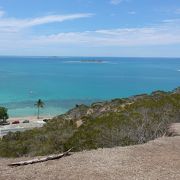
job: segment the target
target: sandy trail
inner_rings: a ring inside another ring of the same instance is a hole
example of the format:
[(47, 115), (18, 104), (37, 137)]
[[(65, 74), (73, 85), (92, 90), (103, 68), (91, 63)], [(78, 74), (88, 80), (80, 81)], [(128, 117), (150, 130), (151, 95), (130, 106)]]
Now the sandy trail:
[[(7, 164), (11, 162), (15, 162), (21, 160), (29, 159), (30, 158), (12, 159), (0, 159), (0, 180), (23, 180), (27, 179), (29, 180), (33, 179), (38, 180), (93, 180), (93, 179), (100, 180), (114, 180), (119, 179), (123, 180), (136, 179), (140, 180), (143, 179), (150, 179), (148, 180), (160, 179), (164, 180), (168, 179), (173, 180), (180, 180), (180, 136), (176, 136), (174, 137), (163, 137), (142, 145), (138, 145), (126, 147), (117, 147), (109, 149), (101, 149), (76, 153), (74, 153), (70, 156), (57, 160), (31, 165), (13, 168), (7, 166)], [(179, 124), (176, 124), (172, 126), (177, 128), (180, 134)]]

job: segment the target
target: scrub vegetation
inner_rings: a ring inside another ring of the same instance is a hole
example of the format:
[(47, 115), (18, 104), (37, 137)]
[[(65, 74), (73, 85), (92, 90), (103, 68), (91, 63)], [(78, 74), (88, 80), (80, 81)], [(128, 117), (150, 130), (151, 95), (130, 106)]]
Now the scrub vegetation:
[(168, 129), (170, 123), (180, 122), (180, 87), (171, 92), (156, 91), (149, 95), (145, 94), (121, 99), (115, 99), (111, 101), (100, 102), (94, 103), (90, 106), (82, 105), (76, 105), (76, 107), (64, 114), (53, 118), (54, 119), (48, 121), (43, 127), (23, 132), (10, 133), (2, 138), (0, 142), (0, 156), (7, 157), (33, 156), (44, 155), (66, 151), (68, 149), (73, 147), (73, 151), (80, 151), (107, 147), (109, 148), (117, 146), (125, 146), (145, 143), (158, 137), (165, 135), (169, 136)]

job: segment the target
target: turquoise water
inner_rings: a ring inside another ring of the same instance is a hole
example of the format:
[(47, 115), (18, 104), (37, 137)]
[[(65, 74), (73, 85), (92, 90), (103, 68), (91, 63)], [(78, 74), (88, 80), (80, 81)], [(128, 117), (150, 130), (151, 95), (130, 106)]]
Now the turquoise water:
[[(60, 57), (0, 57), (0, 105), (7, 107), (11, 116), (27, 116), (36, 115), (36, 110), (34, 106), (35, 101), (40, 98), (45, 101), (46, 107), (40, 112), (44, 115), (56, 115), (64, 112), (75, 105), (75, 104), (84, 103), (88, 104), (94, 101), (104, 100), (113, 98), (129, 96), (142, 93), (149, 93), (158, 89), (168, 91), (180, 86), (180, 59), (166, 58), (110, 58), (106, 57), (102, 58)], [(102, 60), (102, 63), (89, 63), (81, 62), (81, 60)]]

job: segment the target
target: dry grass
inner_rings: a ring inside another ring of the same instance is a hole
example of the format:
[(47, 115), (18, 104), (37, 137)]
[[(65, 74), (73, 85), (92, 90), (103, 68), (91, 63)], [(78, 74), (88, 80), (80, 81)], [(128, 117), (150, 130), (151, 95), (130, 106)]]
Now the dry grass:
[(13, 159), (0, 159), (0, 179), (3, 180), (59, 180), (89, 180), (94, 179), (99, 180), (122, 179), (120, 180), (128, 179), (126, 180), (133, 179), (159, 179), (166, 180), (164, 179), (176, 180), (180, 180), (180, 136), (176, 136), (174, 137), (165, 137), (157, 139), (146, 144), (126, 147), (119, 147), (108, 149), (101, 149), (90, 151), (86, 151), (72, 154), (71, 156), (63, 158), (59, 160), (50, 161), (42, 163), (20, 167), (12, 168), (7, 166), (8, 163), (26, 159), (29, 158)]

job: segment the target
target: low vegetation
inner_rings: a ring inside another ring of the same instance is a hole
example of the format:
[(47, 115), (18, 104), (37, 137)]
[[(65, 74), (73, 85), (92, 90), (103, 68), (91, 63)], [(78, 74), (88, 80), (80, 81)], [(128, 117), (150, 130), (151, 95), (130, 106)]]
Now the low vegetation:
[[(0, 142), (0, 156), (11, 157), (45, 155), (53, 153), (58, 153), (66, 150), (72, 147), (74, 151), (79, 151), (100, 148), (106, 147), (123, 146), (138, 144), (141, 144), (154, 139), (163, 135), (168, 135), (168, 127), (170, 123), (176, 122), (180, 122), (180, 89), (177, 89), (172, 92), (166, 92), (158, 91), (154, 92), (150, 95), (146, 95), (146, 94), (124, 99), (115, 99), (109, 102), (101, 102), (95, 103), (90, 106), (80, 105), (76, 105), (76, 107), (68, 112), (53, 119), (48, 121), (44, 127), (23, 132), (10, 133), (2, 138)], [(76, 125), (81, 120), (81, 126)]]

